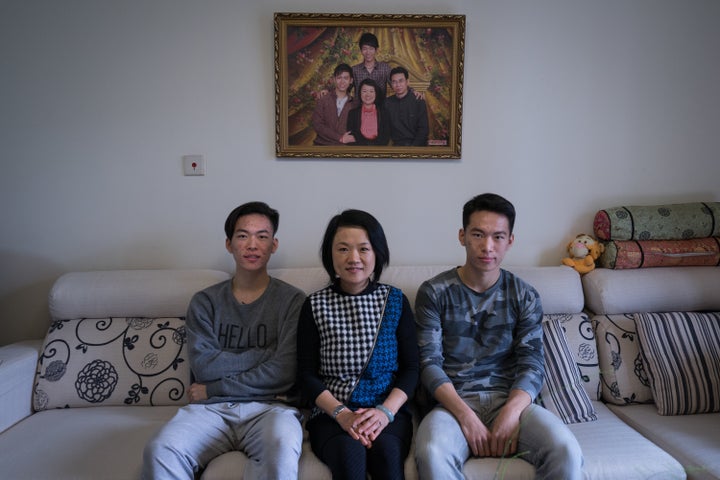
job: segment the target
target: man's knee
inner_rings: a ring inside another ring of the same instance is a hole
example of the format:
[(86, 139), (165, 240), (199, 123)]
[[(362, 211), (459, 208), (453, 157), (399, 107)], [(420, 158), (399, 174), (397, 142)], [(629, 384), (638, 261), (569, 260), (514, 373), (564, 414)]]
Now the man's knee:
[(582, 468), (583, 461), (582, 450), (574, 436), (564, 438), (565, 441), (558, 442), (555, 448), (550, 451), (549, 456), (554, 457), (559, 464), (567, 465), (570, 470), (578, 470)]
[(448, 437), (442, 429), (436, 428), (437, 429), (428, 430), (425, 435), (419, 436), (416, 439), (414, 450), (416, 461), (423, 469), (429, 468), (433, 465), (446, 464), (458, 465), (463, 463), (460, 458), (463, 455), (453, 447), (455, 443)]
[(283, 456), (293, 456), (298, 459), (302, 449), (303, 433), (302, 425), (294, 415), (279, 415), (274, 419), (272, 428), (263, 429), (263, 442), (265, 446), (264, 450), (274, 455)]
[(181, 470), (186, 471), (191, 471), (192, 467), (187, 461), (185, 457), (170, 443), (156, 436), (146, 444), (143, 451), (142, 480), (151, 480), (161, 478), (166, 478), (174, 472), (176, 476)]
[(153, 437), (145, 446), (143, 452), (143, 460), (145, 464), (152, 464), (164, 458), (167, 458), (169, 454), (173, 455), (177, 454), (173, 450), (172, 446), (158, 437)]
[(419, 461), (426, 462), (430, 459), (437, 459), (444, 458), (447, 452), (446, 449), (436, 442), (430, 441), (424, 442), (416, 442), (414, 452), (416, 457)]
[(289, 455), (299, 457), (302, 447), (302, 431), (298, 432), (289, 432), (284, 436), (279, 436), (275, 435), (270, 438), (266, 438), (265, 441), (269, 452), (277, 452), (278, 455)]
[(303, 427), (300, 419), (296, 416), (289, 412), (283, 414), (276, 417), (273, 430), (274, 430), (278, 436), (284, 436), (296, 438), (299, 437), (301, 438), (303, 434)]

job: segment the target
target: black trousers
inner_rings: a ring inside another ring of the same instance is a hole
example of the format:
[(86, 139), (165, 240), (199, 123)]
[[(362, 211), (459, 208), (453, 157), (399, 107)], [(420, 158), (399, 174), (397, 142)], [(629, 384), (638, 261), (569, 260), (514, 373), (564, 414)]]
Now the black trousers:
[(404, 480), (404, 463), (410, 449), (413, 429), (411, 415), (404, 407), (395, 416), (394, 421), (387, 426), (373, 443), (372, 447), (368, 449), (342, 429), (338, 423), (326, 414), (321, 414), (310, 420), (307, 424), (312, 450), (330, 469), (334, 480), (366, 480), (368, 474), (375, 480)]

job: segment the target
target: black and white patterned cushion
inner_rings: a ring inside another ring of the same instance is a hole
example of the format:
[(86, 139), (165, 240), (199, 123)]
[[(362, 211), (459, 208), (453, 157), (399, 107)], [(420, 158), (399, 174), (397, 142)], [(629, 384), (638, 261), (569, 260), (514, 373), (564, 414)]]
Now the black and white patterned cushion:
[(632, 314), (614, 314), (610, 315), (596, 315), (593, 320), (596, 324), (597, 345), (602, 376), (602, 399), (606, 402), (621, 405), (641, 403), (651, 403), (653, 398), (645, 365), (642, 359), (635, 322)]
[(33, 400), (35, 410), (69, 407), (83, 407), (101, 405), (174, 405), (187, 403), (185, 393), (190, 377), (186, 348), (185, 320), (178, 318), (104, 318), (100, 319), (58, 320), (53, 322), (45, 339), (38, 363)]

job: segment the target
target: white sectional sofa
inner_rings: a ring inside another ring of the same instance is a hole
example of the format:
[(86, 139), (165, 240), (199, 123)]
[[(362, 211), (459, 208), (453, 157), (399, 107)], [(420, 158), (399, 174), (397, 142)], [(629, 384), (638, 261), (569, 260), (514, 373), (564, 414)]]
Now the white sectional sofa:
[[(229, 277), (225, 272), (206, 270), (132, 270), (124, 271), (68, 273), (57, 280), (50, 293), (51, 325), (46, 339), (0, 347), (0, 477), (7, 479), (139, 479), (144, 444), (185, 403), (184, 388), (189, 380), (184, 343), (183, 317), (190, 297), (196, 291)], [(584, 451), (586, 479), (679, 479), (687, 477), (679, 461), (642, 435), (600, 401), (600, 374), (594, 330), (583, 308), (585, 303), (580, 276), (571, 268), (560, 266), (509, 268), (535, 286), (542, 297), (547, 325), (561, 332), (563, 351), (547, 350), (554, 360), (564, 360), (580, 389), (566, 388), (587, 399), (586, 413), (596, 419), (570, 425)], [(535, 472), (529, 464), (518, 459), (471, 459), (465, 466), (466, 478), (531, 479)], [(392, 266), (385, 270), (381, 281), (401, 287), (412, 303), (419, 284), (450, 266)], [(270, 273), (309, 292), (323, 287), (328, 279), (321, 267), (274, 269)], [(202, 479), (241, 478), (246, 457), (238, 451), (218, 456), (203, 473)], [(306, 441), (300, 463), (300, 479), (330, 480), (329, 471), (312, 453)], [(548, 408), (558, 408), (554, 398), (563, 394), (557, 389), (542, 392)], [(406, 478), (418, 478), (412, 455), (406, 460)]]
[[(703, 375), (712, 385), (705, 389), (714, 399), (714, 405), (720, 405), (720, 373), (717, 368), (720, 364), (719, 315), (695, 313), (696, 326), (714, 321), (715, 330), (696, 329), (701, 334), (696, 342), (680, 341), (666, 333), (682, 331), (691, 312), (720, 312), (720, 267), (667, 267), (629, 270), (597, 269), (582, 277), (586, 305), (596, 329), (601, 371), (602, 398), (615, 415), (670, 454), (682, 464), (689, 479), (720, 479), (720, 413), (670, 414), (671, 404), (663, 402), (664, 407), (658, 406), (658, 399), (680, 393), (687, 412), (703, 410), (695, 397), (700, 396)], [(652, 389), (652, 373), (642, 355), (650, 339), (639, 334), (636, 322), (637, 312), (644, 312), (661, 326), (662, 335), (657, 335), (657, 346), (669, 353), (661, 355), (664, 362), (660, 372), (655, 372), (655, 383), (668, 382), (671, 392), (663, 392), (659, 385)], [(680, 387), (681, 375), (677, 370), (685, 359), (692, 365), (700, 365), (698, 349), (691, 348), (694, 342), (710, 359), (702, 369), (692, 371), (684, 380), (687, 388)], [(668, 414), (659, 415), (659, 408)]]

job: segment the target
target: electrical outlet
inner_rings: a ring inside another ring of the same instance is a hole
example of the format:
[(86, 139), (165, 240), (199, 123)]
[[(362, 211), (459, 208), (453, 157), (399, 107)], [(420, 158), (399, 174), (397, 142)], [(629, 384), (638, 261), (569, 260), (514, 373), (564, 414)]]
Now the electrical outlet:
[(203, 155), (185, 155), (182, 157), (183, 161), (183, 168), (185, 176), (204, 176), (206, 171), (206, 165), (205, 160)]

